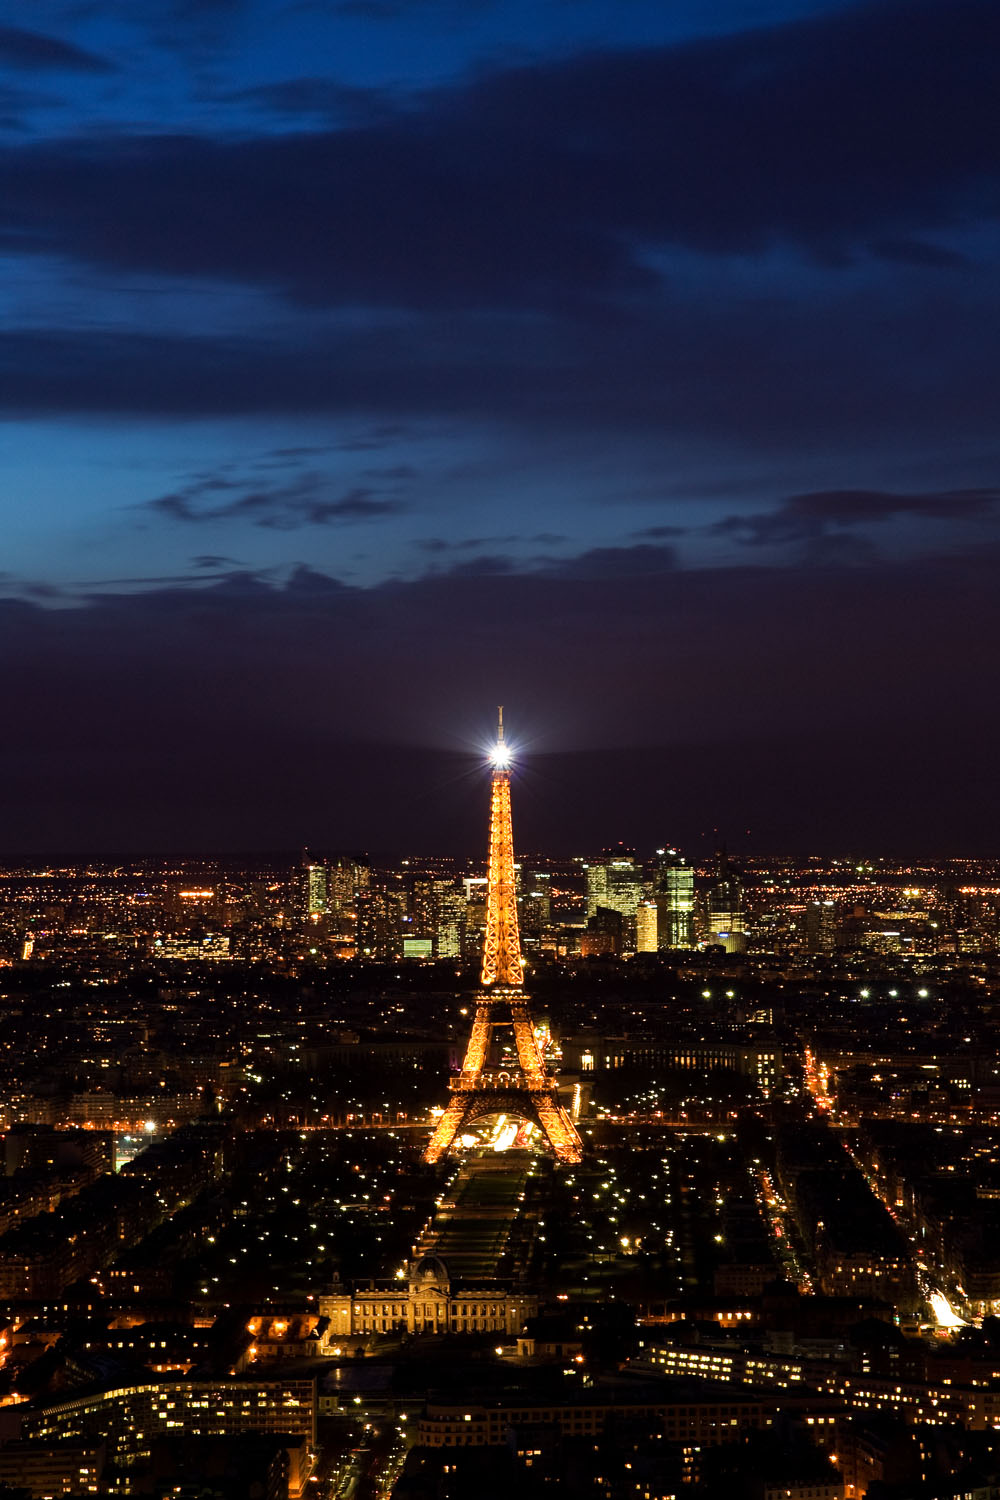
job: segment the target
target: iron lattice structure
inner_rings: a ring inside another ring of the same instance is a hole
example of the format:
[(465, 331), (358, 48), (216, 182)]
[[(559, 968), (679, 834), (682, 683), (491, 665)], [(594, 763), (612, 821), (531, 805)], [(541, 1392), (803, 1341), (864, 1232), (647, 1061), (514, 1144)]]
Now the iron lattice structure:
[[(510, 779), (501, 708), (492, 782), (486, 921), (479, 1000), (460, 1075), (450, 1081), (452, 1097), (436, 1125), (423, 1159), (434, 1164), (451, 1148), (456, 1138), (483, 1116), (505, 1112), (536, 1122), (557, 1158), (569, 1164), (581, 1160), (581, 1140), (568, 1113), (559, 1101), (555, 1077), (548, 1071), (540, 1051), (524, 991), (517, 911), (511, 816)], [(490, 1050), (497, 1030), (512, 1029), (518, 1063), (499, 1067), (489, 1066)]]

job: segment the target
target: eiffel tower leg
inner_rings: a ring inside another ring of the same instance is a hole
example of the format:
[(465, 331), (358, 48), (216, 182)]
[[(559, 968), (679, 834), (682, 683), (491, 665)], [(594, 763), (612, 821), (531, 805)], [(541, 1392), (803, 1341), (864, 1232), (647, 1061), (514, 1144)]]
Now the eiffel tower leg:
[(566, 1111), (549, 1094), (532, 1094), (532, 1100), (540, 1126), (557, 1159), (568, 1164), (578, 1163), (582, 1157), (582, 1144), (575, 1128)]
[(520, 1066), (529, 1082), (540, 1081), (544, 1071), (544, 1064), (538, 1049), (533, 1027), (526, 1005), (512, 1002), (511, 1007), (513, 1029)]
[(424, 1161), (434, 1165), (451, 1146), (465, 1117), (467, 1106), (467, 1098), (456, 1094), (450, 1101), (444, 1112), (439, 1118), (423, 1157)]
[(473, 1026), (462, 1067), (463, 1074), (479, 1074), (485, 1063), (492, 1030), (492, 1018), (493, 1002), (490, 997), (478, 1001)]

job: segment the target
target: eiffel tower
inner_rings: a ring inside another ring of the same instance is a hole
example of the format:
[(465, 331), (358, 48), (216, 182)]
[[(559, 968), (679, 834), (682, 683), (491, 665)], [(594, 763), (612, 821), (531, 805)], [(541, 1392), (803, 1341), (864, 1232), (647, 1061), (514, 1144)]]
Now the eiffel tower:
[[(461, 1134), (483, 1116), (506, 1112), (536, 1123), (558, 1160), (569, 1164), (581, 1160), (582, 1144), (567, 1111), (559, 1102), (555, 1077), (548, 1070), (539, 1050), (524, 991), (517, 911), (511, 817), (509, 748), (505, 742), (501, 706), (497, 742), (491, 757), (493, 765), (486, 923), (480, 987), (475, 1016), (461, 1072), (450, 1080), (451, 1098), (436, 1125), (423, 1159), (435, 1164)], [(487, 1065), (495, 1031), (512, 1029), (518, 1061), (501, 1067)]]

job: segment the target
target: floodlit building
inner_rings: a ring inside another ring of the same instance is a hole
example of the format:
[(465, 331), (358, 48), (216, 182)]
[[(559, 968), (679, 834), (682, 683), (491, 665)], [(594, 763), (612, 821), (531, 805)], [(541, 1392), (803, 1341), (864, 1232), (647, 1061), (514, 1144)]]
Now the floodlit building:
[(538, 1314), (538, 1297), (498, 1285), (482, 1286), (454, 1284), (443, 1260), (430, 1254), (411, 1263), (403, 1280), (358, 1284), (350, 1290), (319, 1296), (320, 1316), (328, 1320), (319, 1353), (329, 1354), (351, 1339), (391, 1333), (493, 1333), (511, 1337), (519, 1333), (526, 1319)]
[(707, 944), (721, 946), (728, 953), (743, 953), (746, 948), (745, 924), (742, 882), (729, 866), (726, 855), (723, 850), (718, 856), (717, 873), (708, 890), (705, 903), (705, 929), (704, 940)]
[(661, 949), (689, 949), (695, 947), (694, 916), (695, 905), (694, 872), (690, 864), (674, 849), (657, 850), (659, 867), (655, 882), (655, 897), (658, 914), (658, 944)]
[(639, 904), (636, 911), (636, 953), (652, 953), (658, 950), (658, 909), (655, 901), (644, 901)]
[(592, 918), (599, 908), (612, 910), (633, 921), (644, 892), (644, 879), (642, 867), (635, 862), (634, 851), (624, 849), (620, 852), (607, 851), (598, 859), (587, 863), (586, 868), (587, 916)]
[(309, 864), (305, 871), (306, 899), (306, 913), (308, 917), (325, 915), (329, 909), (327, 871), (324, 864)]

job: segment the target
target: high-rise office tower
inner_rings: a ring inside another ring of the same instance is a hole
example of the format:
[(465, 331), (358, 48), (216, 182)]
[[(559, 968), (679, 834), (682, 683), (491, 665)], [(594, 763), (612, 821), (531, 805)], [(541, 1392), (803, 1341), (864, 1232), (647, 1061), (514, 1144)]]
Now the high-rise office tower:
[(466, 918), (467, 903), (463, 886), (458, 881), (437, 881), (436, 888), (434, 943), (434, 956), (440, 958), (461, 958)]
[(746, 944), (742, 882), (729, 866), (726, 851), (718, 852), (716, 873), (706, 893), (705, 911), (706, 923), (705, 941), (709, 944), (722, 946), (728, 954), (745, 952)]
[(365, 860), (341, 855), (327, 864), (327, 890), (329, 909), (335, 916), (345, 916), (353, 912), (358, 896), (369, 888), (371, 873), (370, 867)]
[(586, 916), (591, 919), (599, 908), (606, 908), (607, 872), (606, 864), (599, 859), (585, 863), (586, 895)]
[(329, 908), (326, 865), (318, 863), (310, 863), (305, 868), (306, 896), (306, 914), (309, 918), (326, 914)]
[(817, 900), (807, 904), (804, 915), (803, 926), (804, 946), (809, 953), (832, 953), (836, 947), (837, 929), (837, 912), (836, 903), (831, 900)]
[(586, 865), (588, 927), (601, 911), (617, 913), (622, 919), (621, 940), (621, 953), (630, 953), (636, 950), (636, 912), (646, 893), (643, 868), (635, 862), (635, 851), (619, 846), (602, 852), (602, 856)]
[(618, 912), (634, 923), (637, 908), (644, 895), (644, 876), (642, 867), (635, 861), (635, 851), (621, 847), (605, 850), (599, 858), (586, 863), (587, 896), (587, 916), (592, 917), (600, 907)]
[(370, 889), (359, 896), (357, 903), (357, 933), (356, 948), (359, 956), (376, 960), (388, 961), (402, 956), (405, 905), (402, 893), (385, 889)]
[(646, 900), (639, 903), (636, 914), (636, 953), (649, 953), (656, 952), (658, 947), (658, 911), (656, 901)]
[(547, 872), (532, 871), (523, 869), (521, 873), (521, 894), (520, 898), (521, 928), (522, 935), (527, 934), (535, 937), (551, 924), (552, 897), (551, 892), (551, 875)]
[(411, 873), (405, 878), (406, 909), (408, 937), (432, 938), (434, 933), (437, 894), (436, 887), (438, 883), (431, 874)]
[(658, 914), (658, 946), (662, 949), (689, 949), (695, 947), (694, 914), (695, 909), (694, 872), (690, 864), (673, 848), (657, 850), (658, 867), (655, 879), (655, 897)]

